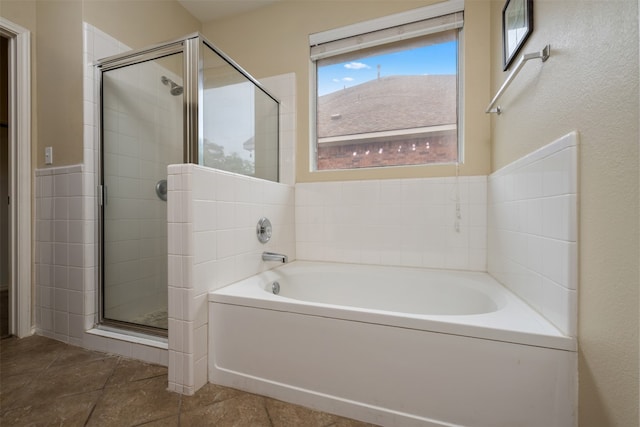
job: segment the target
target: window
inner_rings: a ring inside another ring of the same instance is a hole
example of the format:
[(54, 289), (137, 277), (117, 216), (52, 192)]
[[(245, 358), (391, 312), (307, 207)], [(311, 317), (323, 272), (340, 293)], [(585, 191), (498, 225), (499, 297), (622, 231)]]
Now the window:
[(456, 13), (314, 45), (311, 49), (311, 57), (315, 65), (315, 170), (327, 170), (459, 162), (459, 35), (462, 24), (462, 13)]

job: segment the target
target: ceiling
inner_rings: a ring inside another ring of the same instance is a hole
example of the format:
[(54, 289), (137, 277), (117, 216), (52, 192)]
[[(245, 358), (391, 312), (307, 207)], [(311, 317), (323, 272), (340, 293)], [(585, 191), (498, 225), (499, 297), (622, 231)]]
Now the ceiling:
[(239, 14), (265, 6), (280, 0), (178, 0), (189, 12), (201, 22), (204, 23), (223, 18)]

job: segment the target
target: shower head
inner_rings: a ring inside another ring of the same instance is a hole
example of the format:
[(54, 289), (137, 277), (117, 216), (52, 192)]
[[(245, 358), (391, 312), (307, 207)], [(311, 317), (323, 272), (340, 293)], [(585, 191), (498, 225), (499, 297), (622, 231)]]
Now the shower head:
[(182, 95), (183, 91), (183, 87), (177, 84), (173, 81), (165, 76), (161, 76), (161, 82), (165, 85), (170, 85), (170, 94), (174, 96)]

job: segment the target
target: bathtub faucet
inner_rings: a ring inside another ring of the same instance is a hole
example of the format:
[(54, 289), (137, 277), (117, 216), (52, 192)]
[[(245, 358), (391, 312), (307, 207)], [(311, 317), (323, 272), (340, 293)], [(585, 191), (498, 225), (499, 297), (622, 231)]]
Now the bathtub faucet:
[(286, 256), (287, 255), (270, 252), (263, 252), (262, 255), (262, 260), (265, 261), (277, 261), (283, 263), (289, 262), (288, 261), (288, 257)]

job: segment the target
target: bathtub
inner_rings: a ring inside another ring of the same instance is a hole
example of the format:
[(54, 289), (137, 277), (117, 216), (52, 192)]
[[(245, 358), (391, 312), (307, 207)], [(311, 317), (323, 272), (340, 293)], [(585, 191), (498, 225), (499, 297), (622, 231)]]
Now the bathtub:
[[(487, 274), (481, 273), (296, 261), (209, 293), (209, 381), (265, 395), (320, 410), (385, 426), (576, 426), (577, 382), (576, 339), (561, 334), (556, 328)], [(275, 281), (280, 292), (273, 293)]]

